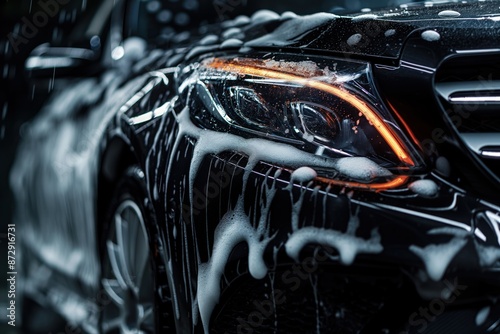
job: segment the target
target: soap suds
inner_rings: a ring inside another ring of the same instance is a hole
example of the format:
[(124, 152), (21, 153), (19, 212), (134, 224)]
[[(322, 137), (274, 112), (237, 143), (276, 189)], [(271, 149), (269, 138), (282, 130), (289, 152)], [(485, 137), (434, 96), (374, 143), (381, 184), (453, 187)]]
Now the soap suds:
[(452, 18), (459, 17), (461, 14), (459, 12), (452, 10), (445, 10), (438, 13), (438, 16), (446, 18)]
[(459, 237), (456, 237), (447, 243), (441, 244), (432, 244), (423, 248), (413, 245), (409, 247), (410, 251), (416, 254), (423, 261), (429, 276), (432, 280), (437, 281), (441, 280), (449, 265), (458, 253), (465, 245), (467, 243), (467, 239)]
[(291, 178), (294, 182), (295, 181), (302, 183), (308, 182), (312, 180), (317, 177), (317, 174), (315, 170), (309, 167), (301, 167), (297, 169), (292, 173)]
[(417, 194), (424, 197), (432, 197), (436, 196), (438, 191), (438, 187), (436, 183), (434, 181), (430, 180), (417, 180), (408, 185), (408, 189)]
[(441, 37), (439, 33), (433, 30), (427, 30), (423, 32), (422, 31), (421, 37), (425, 40), (431, 42), (437, 41), (440, 40)]
[(357, 254), (362, 253), (370, 253), (374, 254), (382, 252), (383, 247), (380, 241), (380, 236), (377, 230), (373, 230), (370, 239), (364, 239), (356, 236), (355, 233), (359, 225), (359, 220), (357, 216), (351, 216), (346, 233), (342, 233), (334, 230), (314, 227), (304, 227), (292, 233), (285, 245), (286, 251), (289, 256), (296, 261), (299, 261), (299, 256), (300, 252), (306, 245), (311, 243), (325, 245), (335, 248), (339, 252), (341, 264), (348, 265), (353, 263)]
[(362, 39), (362, 35), (358, 33), (357, 33), (355, 34), (354, 34), (347, 39), (347, 44), (350, 46), (354, 46), (358, 44), (361, 40)]
[(477, 313), (475, 320), (476, 326), (480, 326), (483, 325), (487, 318), (490, 312), (490, 306), (487, 306), (483, 308)]
[(394, 29), (387, 29), (389, 30), (385, 31), (384, 35), (386, 36), (384, 37), (389, 37), (394, 35), (396, 34), (396, 30)]
[(378, 18), (378, 16), (374, 14), (363, 14), (356, 16), (352, 18), (352, 22), (359, 22), (369, 20), (373, 20)]

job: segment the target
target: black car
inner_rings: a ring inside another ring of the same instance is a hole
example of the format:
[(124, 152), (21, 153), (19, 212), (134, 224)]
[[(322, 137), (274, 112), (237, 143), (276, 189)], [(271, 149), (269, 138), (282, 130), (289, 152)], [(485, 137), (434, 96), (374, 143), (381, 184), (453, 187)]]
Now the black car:
[(110, 32), (102, 35), (102, 43), (93, 49), (40, 46), (25, 63), (32, 76), (52, 75), (52, 68), (66, 75), (36, 119), (23, 130), (25, 138), (11, 173), (11, 184), (16, 197), (24, 309), (23, 322), (27, 332), (34, 331), (36, 304), (49, 307), (64, 317), (69, 327), (93, 333), (500, 333), (500, 75), (500, 1), (410, 4), (349, 15), (324, 12), (306, 15), (266, 10), (200, 26), (196, 32), (169, 32), (131, 20), (142, 6), (157, 17), (162, 11), (159, 2), (129, 1), (108, 8)]

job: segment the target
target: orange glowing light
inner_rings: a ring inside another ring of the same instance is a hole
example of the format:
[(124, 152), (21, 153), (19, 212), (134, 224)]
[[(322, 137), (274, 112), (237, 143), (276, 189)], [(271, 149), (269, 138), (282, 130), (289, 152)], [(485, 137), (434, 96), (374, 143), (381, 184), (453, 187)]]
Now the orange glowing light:
[(389, 102), (387, 102), (391, 110), (397, 117), (400, 122), (404, 127), (411, 138), (416, 145), (420, 145), (418, 140), (408, 125), (405, 121), (397, 111), (395, 107)]
[[(207, 63), (206, 66), (224, 71), (247, 75), (252, 75), (267, 78), (285, 80), (323, 91), (333, 95), (345, 101), (361, 112), (366, 118), (377, 130), (400, 160), (410, 166), (416, 165), (410, 155), (401, 144), (393, 132), (373, 109), (360, 99), (346, 90), (330, 84), (305, 77), (269, 68), (260, 67), (258, 61), (247, 61), (238, 63), (238, 60), (225, 60), (217, 58)], [(400, 182), (400, 178), (396, 178), (393, 182)], [(370, 185), (371, 188), (376, 185)]]
[(349, 188), (367, 190), (377, 191), (381, 191), (389, 189), (396, 188), (406, 183), (409, 177), (410, 176), (396, 176), (395, 178), (387, 182), (381, 183), (377, 183), (367, 184), (356, 182), (335, 180), (327, 178), (321, 177), (316, 177), (316, 180), (329, 184)]

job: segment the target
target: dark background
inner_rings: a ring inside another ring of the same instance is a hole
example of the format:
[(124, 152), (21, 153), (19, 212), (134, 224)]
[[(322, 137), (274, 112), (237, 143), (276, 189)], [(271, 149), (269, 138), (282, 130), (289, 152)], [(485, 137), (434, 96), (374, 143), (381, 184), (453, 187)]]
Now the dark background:
[[(6, 301), (7, 243), (6, 225), (12, 221), (15, 206), (9, 185), (9, 171), (15, 158), (16, 150), (22, 137), (24, 123), (33, 118), (50, 95), (50, 90), (47, 86), (33, 85), (24, 69), (25, 60), (35, 47), (46, 42), (57, 45), (63, 45), (68, 42), (68, 33), (78, 20), (91, 12), (99, 0), (82, 0), (62, 1), (53, 17), (48, 17), (47, 22), (38, 26), (35, 32), (31, 31), (30, 37), (22, 41), (18, 39), (27, 21), (33, 23), (39, 12), (44, 11), (43, 5), (57, 0), (0, 0), (0, 162), (0, 333), (5, 334), (20, 333), (10, 326), (6, 326)], [(325, 10), (332, 9), (338, 12), (358, 10), (367, 7), (375, 7), (387, 4), (395, 5), (406, 1), (392, 0), (329, 0), (317, 1), (315, 5), (311, 5), (311, 1), (295, 0), (269, 2), (263, 1), (242, 0), (240, 5), (228, 14), (232, 16), (245, 13), (250, 14), (257, 9), (271, 6), (278, 11), (301, 8), (297, 12), (308, 13), (317, 9)], [(216, 12), (216, 4), (226, 0), (199, 0), (200, 15), (207, 15), (210, 22), (225, 19)], [(177, 8), (182, 5), (181, 0), (165, 0), (163, 5)], [(172, 23), (177, 30), (186, 28)], [(199, 16), (191, 22), (197, 23), (201, 21)], [(17, 50), (13, 47), (12, 43), (17, 43)], [(183, 0), (191, 3), (197, 0)]]
[[(72, 1), (68, 4), (60, 7), (58, 15), (48, 18), (47, 22), (31, 34), (32, 37), (25, 40), (17, 46), (16, 51), (11, 44), (21, 41), (16, 37), (22, 33), (21, 29), (26, 20), (33, 22), (34, 15), (42, 9), (38, 1), (22, 0), (10, 1), (0, 0), (0, 134), (0, 333), (5, 334), (22, 333), (18, 327), (14, 328), (5, 324), (8, 319), (6, 313), (7, 290), (6, 285), (7, 259), (7, 224), (11, 222), (14, 211), (14, 203), (9, 184), (9, 171), (14, 160), (17, 147), (22, 137), (22, 125), (33, 117), (50, 94), (44, 87), (34, 87), (29, 84), (29, 79), (24, 70), (24, 63), (30, 52), (38, 45), (48, 41), (56, 41), (61, 39), (64, 31), (74, 24), (71, 20), (70, 15), (77, 17), (82, 14), (82, 4), (84, 0)], [(62, 15), (69, 17), (65, 20), (60, 19)], [(15, 312), (19, 314), (19, 308)]]

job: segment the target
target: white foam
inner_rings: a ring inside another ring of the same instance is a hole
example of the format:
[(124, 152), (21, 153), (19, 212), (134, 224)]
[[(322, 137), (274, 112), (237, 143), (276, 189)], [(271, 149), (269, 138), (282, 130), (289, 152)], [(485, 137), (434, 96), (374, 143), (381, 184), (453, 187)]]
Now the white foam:
[(369, 20), (373, 20), (378, 18), (378, 16), (374, 14), (362, 14), (357, 16), (356, 16), (352, 18), (352, 21), (355, 22), (359, 22)]
[(356, 180), (363, 181), (368, 181), (378, 177), (387, 177), (392, 175), (392, 173), (386, 169), (378, 165), (370, 159), (363, 157), (349, 157), (339, 159), (336, 164), (336, 169), (344, 175)]
[(240, 26), (248, 23), (252, 21), (251, 20), (248, 16), (243, 15), (239, 15), (241, 16), (237, 16), (233, 21), (232, 19), (232, 26)]
[[(263, 62), (267, 67), (275, 69), (280, 69), (280, 70), (292, 73), (298, 73), (305, 76), (312, 77), (324, 76), (331, 73), (329, 69), (327, 73), (323, 70), (318, 67), (316, 63), (311, 61), (289, 62), (283, 60), (279, 61), (270, 59)], [(328, 69), (328, 67), (324, 68)]]
[(361, 41), (362, 37), (362, 35), (358, 33), (357, 33), (355, 34), (354, 34), (347, 39), (347, 44), (351, 46), (353, 46), (357, 44)]
[(238, 48), (243, 45), (243, 42), (240, 40), (233, 38), (232, 38), (225, 41), (220, 45), (220, 49), (234, 48)]
[(254, 24), (272, 20), (279, 19), (280, 15), (273, 11), (263, 9), (256, 12), (251, 16), (251, 20)]
[(362, 253), (382, 253), (383, 247), (380, 241), (380, 236), (376, 230), (373, 230), (370, 239), (363, 239), (354, 235), (359, 225), (359, 221), (357, 216), (351, 216), (347, 231), (344, 233), (329, 229), (313, 227), (305, 227), (292, 233), (287, 241), (285, 245), (286, 251), (289, 256), (296, 261), (298, 261), (300, 252), (307, 244), (317, 244), (326, 245), (335, 248), (339, 253), (341, 263), (347, 265), (352, 264), (357, 254)]
[[(346, 176), (357, 180), (368, 181), (378, 177), (391, 176), (391, 172), (365, 157), (348, 157), (336, 159), (331, 159), (317, 156), (289, 145), (259, 138), (246, 139), (229, 133), (224, 133), (198, 128), (191, 122), (189, 108), (184, 108), (177, 118), (179, 125), (179, 134), (174, 145), (174, 151), (178, 146), (182, 136), (188, 136), (197, 140), (192, 158), (189, 178), (191, 198), (194, 179), (203, 158), (208, 154), (217, 154), (227, 151), (234, 151), (247, 154), (249, 158), (247, 168), (251, 169), (257, 162), (262, 161), (288, 167), (295, 168), (306, 166), (331, 168)], [(173, 157), (169, 163), (169, 172), (173, 163)]]
[(212, 45), (218, 42), (218, 36), (217, 36), (213, 34), (210, 34), (206, 36), (199, 41), (198, 44), (203, 46), (208, 45)]
[(147, 44), (145, 40), (141, 38), (137, 37), (129, 37), (124, 41), (123, 45), (124, 51), (124, 55), (123, 59), (126, 59), (130, 61), (135, 61), (145, 57), (145, 53), (147, 48)]
[(459, 237), (455, 237), (450, 242), (442, 244), (432, 244), (423, 248), (413, 245), (411, 245), (409, 249), (414, 253), (421, 258), (425, 265), (427, 273), (432, 280), (439, 281), (443, 276), (451, 262), (459, 251), (464, 247), (467, 242), (467, 239)]
[(286, 11), (281, 14), (281, 19), (285, 19), (296, 18), (298, 15), (295, 13), (291, 11)]
[(435, 197), (438, 191), (438, 187), (436, 183), (434, 181), (430, 180), (417, 180), (408, 185), (408, 189), (417, 194), (421, 196), (428, 197)]
[(441, 37), (439, 33), (433, 30), (427, 30), (423, 32), (422, 31), (421, 37), (425, 40), (431, 42), (437, 41), (440, 40)]
[[(194, 181), (203, 160), (208, 154), (219, 154), (226, 151), (232, 151), (247, 155), (248, 159), (243, 176), (243, 188), (235, 208), (225, 214), (217, 227), (212, 254), (208, 262), (199, 264), (197, 300), (203, 325), (207, 334), (211, 314), (220, 297), (220, 281), (229, 255), (234, 247), (241, 242), (247, 242), (249, 249), (248, 261), (250, 274), (257, 279), (263, 278), (268, 272), (263, 257), (264, 251), (270, 239), (268, 235), (268, 213), (276, 188), (264, 186), (262, 198), (261, 217), (252, 225), (249, 218), (245, 213), (243, 206), (249, 175), (259, 161), (289, 168), (297, 168), (292, 178), (298, 181), (305, 181), (315, 177), (316, 173), (313, 168), (318, 167), (336, 170), (347, 177), (369, 181), (373, 178), (391, 175), (389, 171), (377, 165), (367, 158), (350, 157), (335, 159), (321, 157), (286, 144), (260, 138), (247, 139), (230, 133), (225, 133), (199, 128), (192, 123), (189, 110), (186, 106), (176, 117), (179, 129), (171, 151), (177, 152), (181, 141), (187, 136), (196, 143), (192, 155), (188, 181), (190, 202), (193, 203)], [(357, 218), (351, 218), (350, 229), (345, 234), (337, 232), (324, 230), (324, 233), (316, 233), (309, 228), (303, 231), (295, 227), (289, 246), (291, 253), (300, 251), (301, 241), (323, 243), (336, 245), (342, 255), (342, 261), (346, 264), (351, 263), (358, 252), (380, 252), (382, 248), (378, 234), (374, 230), (372, 238), (365, 240), (354, 235)], [(173, 168), (176, 154), (172, 154), (168, 164), (166, 180), (170, 180), (170, 172)], [(298, 212), (302, 206), (301, 202), (295, 205), (294, 210)], [(308, 64), (303, 64), (305, 68), (311, 69)]]
[(484, 267), (490, 267), (499, 261), (500, 261), (500, 248), (491, 246), (488, 246), (476, 245), (477, 251), (479, 257), (480, 265)]
[(241, 29), (239, 28), (233, 27), (224, 31), (222, 35), (223, 39), (236, 38), (240, 38), (242, 34)]
[(461, 15), (459, 12), (452, 10), (445, 10), (440, 12), (437, 14), (441, 17), (451, 18), (458, 17)]
[(292, 192), (293, 186), (291, 182), (288, 188), (290, 191), (290, 197), (292, 205), (292, 212), (291, 221), (292, 231), (297, 231), (299, 228), (299, 223), (300, 213), (304, 199), (305, 194), (308, 188), (304, 187), (300, 187), (300, 193), (299, 197), (296, 202), (295, 200), (294, 202), (293, 190)]
[(317, 174), (315, 170), (309, 167), (301, 167), (297, 169), (292, 173), (291, 178), (294, 182), (295, 181), (302, 183), (308, 182), (312, 180), (317, 177)]
[(483, 308), (477, 313), (475, 320), (476, 326), (480, 326), (483, 325), (487, 318), (489, 314), (491, 309), (490, 306), (487, 306)]
[(248, 260), (250, 273), (254, 278), (259, 279), (263, 278), (267, 273), (267, 267), (263, 258), (264, 251), (270, 239), (263, 234), (258, 232), (264, 229), (254, 229), (250, 222), (249, 217), (245, 214), (243, 206), (244, 200), (243, 194), (239, 199), (234, 209), (226, 213), (216, 228), (212, 256), (208, 262), (200, 264), (198, 270), (198, 284), (197, 299), (199, 307), (201, 319), (206, 333), (209, 332), (209, 323), (212, 312), (220, 297), (220, 280), (224, 271), (227, 261), (232, 249), (238, 244), (242, 242), (246, 242), (249, 248)]
[(394, 29), (387, 29), (389, 30), (385, 31), (384, 35), (386, 36), (384, 37), (389, 37), (394, 35), (396, 34), (396, 30)]

